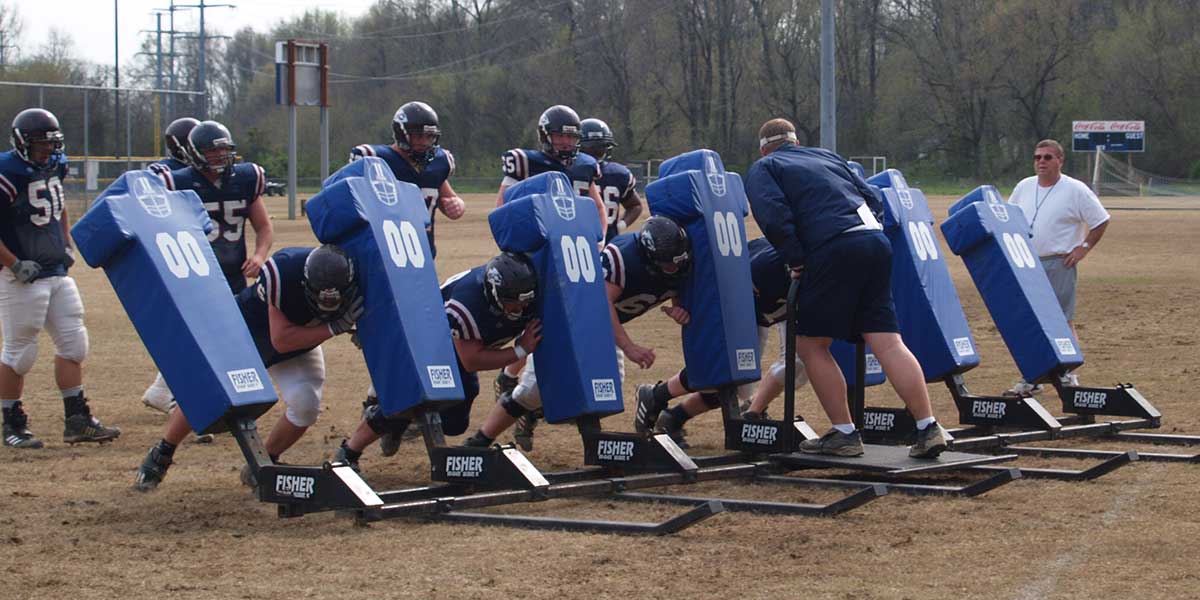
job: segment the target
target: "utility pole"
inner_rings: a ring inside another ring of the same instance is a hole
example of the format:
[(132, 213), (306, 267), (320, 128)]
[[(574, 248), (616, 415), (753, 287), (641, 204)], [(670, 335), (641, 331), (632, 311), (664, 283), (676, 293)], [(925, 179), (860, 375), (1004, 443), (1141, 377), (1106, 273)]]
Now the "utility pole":
[[(206, 30), (206, 9), (223, 7), (230, 8), (237, 8), (232, 4), (214, 4), (206, 3), (206, 0), (199, 0), (199, 4), (189, 5), (177, 5), (172, 1), (172, 8), (199, 8), (199, 31), (195, 38), (199, 40), (199, 52), (198, 81), (195, 87), (198, 91), (207, 92), (207, 43), (209, 39), (220, 38), (226, 38), (229, 36), (207, 35)], [(207, 117), (207, 107), (208, 96), (206, 92), (199, 97), (200, 105), (196, 118), (203, 120)]]

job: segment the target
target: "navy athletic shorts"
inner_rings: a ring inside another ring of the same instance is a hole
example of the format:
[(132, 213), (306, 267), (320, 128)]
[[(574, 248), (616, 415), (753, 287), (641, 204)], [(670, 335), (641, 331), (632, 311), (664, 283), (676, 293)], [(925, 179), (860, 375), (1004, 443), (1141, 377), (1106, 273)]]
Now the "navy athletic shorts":
[(899, 332), (891, 289), (892, 251), (890, 243), (881, 231), (873, 230), (840, 234), (807, 256), (797, 301), (797, 333), (803, 336), (855, 340), (863, 333)]

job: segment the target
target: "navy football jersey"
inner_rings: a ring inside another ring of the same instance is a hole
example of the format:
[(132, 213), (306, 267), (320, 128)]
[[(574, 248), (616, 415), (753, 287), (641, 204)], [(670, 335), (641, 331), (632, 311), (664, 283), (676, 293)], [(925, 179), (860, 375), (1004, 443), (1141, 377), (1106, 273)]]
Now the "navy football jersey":
[(448, 278), (441, 287), (445, 310), (453, 337), (465, 340), (479, 340), (488, 348), (502, 348), (509, 342), (519, 336), (535, 311), (533, 306), (526, 310), (525, 318), (515, 321), (509, 319), (491, 306), (484, 294), (484, 279), (485, 266), (479, 266)]
[(609, 241), (619, 233), (617, 229), (617, 222), (620, 217), (622, 205), (621, 201), (636, 185), (636, 178), (624, 165), (611, 161), (600, 162), (601, 175), (597, 183), (601, 199), (603, 200), (606, 209), (607, 225), (605, 241)]
[(289, 247), (275, 252), (264, 264), (255, 285), (241, 291), (237, 296), (237, 301), (264, 364), (268, 367), (305, 353), (313, 348), (307, 348), (283, 353), (277, 352), (271, 342), (269, 321), (268, 304), (280, 309), (288, 321), (296, 325), (305, 326), (318, 320), (306, 299), (303, 281), (305, 263), (313, 248)]
[(646, 268), (643, 258), (639, 250), (636, 231), (615, 236), (605, 247), (601, 253), (601, 259), (606, 281), (622, 288), (622, 292), (614, 303), (620, 323), (625, 323), (647, 312), (654, 307), (677, 295), (676, 285), (683, 279), (676, 280), (674, 284), (666, 278), (652, 273)]
[(170, 172), (188, 167), (190, 165), (173, 157), (166, 157), (147, 166), (147, 170), (161, 177)]
[(247, 257), (244, 228), (250, 205), (259, 200), (265, 188), (266, 178), (263, 169), (257, 164), (244, 162), (235, 164), (228, 176), (218, 180), (218, 184), (213, 184), (199, 171), (192, 167), (166, 172), (160, 175), (169, 190), (193, 190), (200, 198), (215, 226), (207, 237), (232, 290), (237, 293), (246, 288), (245, 279), (241, 272), (241, 267)]
[(61, 220), (64, 204), (63, 181), (67, 172), (66, 159), (48, 171), (37, 170), (13, 151), (0, 153), (0, 240), (19, 260), (34, 260), (42, 267), (38, 278), (66, 275), (66, 241)]
[(427, 165), (418, 169), (389, 145), (364, 145), (355, 146), (350, 152), (350, 162), (369, 156), (375, 156), (381, 158), (390, 166), (394, 176), (400, 181), (411, 183), (420, 188), (430, 218), (427, 233), (432, 253), (436, 257), (436, 247), (434, 241), (434, 229), (436, 210), (439, 206), (439, 194), (441, 185), (454, 174), (455, 166), (453, 155), (448, 151), (439, 147), (436, 151), (434, 159)]
[(789, 270), (781, 256), (764, 237), (749, 241), (747, 245), (751, 261), (751, 273), (754, 289), (756, 318), (759, 326), (766, 327), (782, 321), (786, 314), (786, 301), (791, 279)]
[(590, 185), (598, 181), (601, 175), (599, 164), (592, 156), (580, 151), (569, 166), (539, 150), (519, 149), (511, 149), (502, 154), (502, 170), (504, 175), (518, 181), (547, 172), (561, 172), (567, 174), (573, 183), (577, 195), (587, 196)]

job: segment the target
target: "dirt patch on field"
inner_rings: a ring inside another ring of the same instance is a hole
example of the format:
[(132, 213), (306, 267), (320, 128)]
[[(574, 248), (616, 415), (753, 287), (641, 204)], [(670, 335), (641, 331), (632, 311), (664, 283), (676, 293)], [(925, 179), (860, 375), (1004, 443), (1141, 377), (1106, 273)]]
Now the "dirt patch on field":
[[(329, 514), (284, 521), (237, 483), (241, 453), (228, 435), (211, 445), (185, 445), (160, 491), (143, 496), (128, 489), (145, 450), (159, 439), (164, 418), (142, 407), (140, 396), (155, 370), (102, 272), (79, 267), (75, 273), (85, 300), (92, 347), (85, 380), (96, 414), (125, 431), (118, 442), (100, 447), (67, 447), (58, 440), (63, 411), (52, 381), (51, 344), (43, 335), (41, 358), (28, 379), (25, 398), (33, 430), (50, 443), (41, 451), (0, 450), (0, 598), (395, 598), (640, 598), (915, 598), (953, 595), (982, 598), (1194, 597), (1200, 582), (1195, 569), (1200, 523), (1194, 511), (1198, 466), (1141, 462), (1086, 484), (1021, 480), (974, 499), (914, 498), (893, 494), (833, 519), (722, 514), (670, 538), (632, 538), (399, 521), (360, 527)], [(1079, 334), (1088, 360), (1081, 379), (1101, 385), (1130, 381), (1165, 414), (1163, 431), (1200, 433), (1200, 415), (1190, 389), (1200, 377), (1196, 299), (1200, 294), (1200, 212), (1189, 210), (1118, 211), (1103, 241), (1080, 268)], [(294, 463), (324, 460), (356, 424), (368, 379), (362, 360), (345, 338), (326, 344), (328, 378), (320, 422), (287, 456)], [(984, 362), (967, 376), (972, 390), (994, 394), (1010, 386), (1017, 372), (959, 258), (947, 258)], [(468, 217), (438, 226), (441, 278), (481, 263), (496, 252), (484, 220), (492, 199), (482, 195), (470, 198)], [(677, 328), (657, 312), (631, 325), (635, 338), (656, 348), (660, 360), (647, 372), (632, 367), (624, 389), (628, 400), (636, 384), (668, 377), (681, 363)], [(664, 519), (680, 508), (598, 500), (506, 507), (502, 511), (640, 520)], [(406, 444), (398, 455), (386, 460), (372, 447), (362, 462), (371, 483), (382, 489), (427, 483), (428, 460), (418, 444)], [(574, 428), (542, 426), (530, 459), (547, 471), (581, 466), (581, 448)], [(836, 499), (837, 492), (719, 483), (678, 490), (682, 493), (814, 502)], [(689, 424), (695, 455), (721, 453), (720, 423), (715, 414)], [(305, 221), (276, 220), (277, 248), (315, 243)], [(953, 423), (952, 404), (943, 386), (930, 386), (942, 421)], [(810, 392), (803, 391), (799, 406), (819, 430), (826, 425)], [(490, 373), (473, 414), (477, 424), (491, 406)], [(871, 403), (899, 406), (887, 389), (869, 390)], [(1089, 461), (1023, 461), (1026, 465), (1088, 466)], [(611, 429), (631, 429), (629, 412), (606, 421)], [(951, 198), (932, 198), (934, 213), (941, 219)], [(259, 420), (265, 434), (281, 407)], [(1153, 208), (1186, 208), (1188, 202), (1155, 203)], [(286, 207), (272, 199), (274, 215), (286, 215)], [(1052, 394), (1043, 402), (1052, 410), (1059, 408)]]

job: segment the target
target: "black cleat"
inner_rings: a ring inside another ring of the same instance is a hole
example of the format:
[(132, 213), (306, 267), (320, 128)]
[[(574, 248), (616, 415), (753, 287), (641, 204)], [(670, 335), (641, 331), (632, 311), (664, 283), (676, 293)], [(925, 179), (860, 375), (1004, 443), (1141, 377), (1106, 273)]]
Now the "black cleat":
[(355, 453), (347, 447), (347, 443), (345, 439), (335, 452), (332, 462), (345, 464), (351, 467), (357, 473), (362, 473), (359, 464), (359, 459), (361, 456), (361, 452)]
[(656, 406), (653, 392), (655, 385), (651, 384), (639, 384), (636, 390), (636, 397), (637, 401), (636, 406), (634, 427), (637, 433), (645, 434), (653, 430), (663, 407)]
[(483, 435), (481, 431), (477, 431), (476, 433), (462, 443), (462, 447), (486, 448), (492, 446), (494, 440)]
[(691, 447), (686, 440), (686, 434), (682, 425), (676, 421), (676, 419), (670, 411), (663, 411), (658, 416), (655, 422), (653, 434), (667, 434), (676, 444), (681, 449), (687, 449)]
[(155, 445), (148, 452), (141, 465), (135, 478), (134, 489), (141, 492), (149, 492), (155, 490), (164, 478), (167, 471), (173, 462), (172, 457), (163, 454), (159, 445)]
[(44, 447), (43, 442), (27, 429), (28, 418), (22, 407), (22, 403), (18, 400), (12, 408), (3, 410), (3, 424), (2, 433), (4, 446), (22, 449), (39, 449)]
[(534, 446), (533, 441), (534, 431), (540, 421), (544, 416), (544, 412), (540, 409), (528, 412), (517, 419), (514, 429), (514, 441), (522, 450), (527, 452), (532, 451)]
[(63, 442), (70, 444), (93, 442), (102, 443), (112, 441), (120, 436), (121, 430), (116, 427), (106, 427), (98, 419), (91, 415), (86, 408), (84, 412), (71, 415), (66, 418), (64, 427)]

